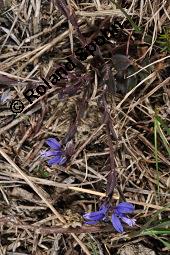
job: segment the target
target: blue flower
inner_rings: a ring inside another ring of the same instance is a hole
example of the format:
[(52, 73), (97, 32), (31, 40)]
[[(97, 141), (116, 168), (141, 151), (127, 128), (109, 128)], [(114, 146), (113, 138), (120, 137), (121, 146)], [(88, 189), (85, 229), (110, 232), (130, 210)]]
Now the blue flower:
[(49, 165), (61, 165), (65, 163), (66, 162), (66, 158), (65, 154), (62, 150), (61, 148), (61, 144), (54, 138), (50, 138), (46, 140), (47, 145), (49, 146), (51, 150), (46, 151), (42, 151), (41, 153), (41, 157), (46, 158), (51, 158), (47, 161)]
[(123, 203), (119, 203), (114, 209), (114, 212), (111, 219), (113, 227), (119, 232), (123, 232), (123, 227), (121, 222), (120, 219), (127, 224), (132, 227), (135, 225), (136, 219), (131, 219), (126, 216), (127, 213), (132, 213), (134, 210), (135, 209), (133, 205), (127, 202), (121, 202)]
[(119, 232), (123, 232), (123, 228), (122, 224), (120, 220), (121, 220), (127, 224), (132, 227), (134, 226), (136, 221), (135, 219), (131, 219), (126, 216), (127, 213), (131, 213), (134, 211), (134, 207), (132, 204), (125, 202), (121, 202), (123, 203), (120, 203), (115, 207), (114, 208), (106, 204), (101, 205), (98, 211), (84, 214), (83, 217), (88, 220), (91, 220), (87, 222), (84, 223), (89, 224), (95, 224), (100, 221), (106, 219), (107, 213), (111, 210), (112, 210), (112, 214), (111, 221), (114, 228)]
[(84, 218), (88, 220), (91, 220), (89, 221), (84, 223), (89, 224), (95, 224), (99, 221), (104, 219), (108, 210), (109, 207), (105, 204), (102, 204), (104, 205), (101, 205), (98, 211), (94, 212), (87, 213), (83, 215)]

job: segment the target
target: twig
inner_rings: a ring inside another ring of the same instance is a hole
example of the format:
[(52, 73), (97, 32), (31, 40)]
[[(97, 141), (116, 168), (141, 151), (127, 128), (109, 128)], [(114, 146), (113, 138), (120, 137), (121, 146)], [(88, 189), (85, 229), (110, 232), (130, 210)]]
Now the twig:
[(8, 162), (23, 178), (26, 182), (37, 194), (43, 201), (51, 210), (62, 223), (66, 223), (65, 219), (60, 215), (50, 202), (46, 199), (42, 193), (42, 192), (39, 187), (32, 182), (29, 177), (29, 176), (24, 173), (11, 159), (1, 147), (0, 149), (0, 153)]

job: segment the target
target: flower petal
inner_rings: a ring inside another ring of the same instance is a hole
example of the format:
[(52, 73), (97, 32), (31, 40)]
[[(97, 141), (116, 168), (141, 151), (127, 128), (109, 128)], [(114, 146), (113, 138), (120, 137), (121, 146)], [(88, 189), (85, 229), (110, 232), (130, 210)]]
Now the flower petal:
[(130, 203), (126, 202), (121, 202), (123, 203), (120, 203), (116, 206), (115, 211), (119, 216), (119, 213), (131, 213), (135, 210), (134, 206)]
[(125, 217), (121, 217), (122, 221), (123, 221), (127, 224), (132, 227), (135, 225), (136, 221), (136, 219), (132, 219)]
[(46, 157), (54, 156), (58, 156), (62, 153), (60, 151), (56, 151), (48, 150), (49, 151), (44, 151), (40, 152), (41, 157), (48, 158)]
[(66, 162), (67, 158), (65, 157), (60, 157), (60, 161), (59, 161), (58, 165), (62, 165)]
[(107, 211), (108, 211), (109, 207), (107, 204), (102, 204), (99, 209), (99, 211), (102, 211), (105, 215)]
[(54, 138), (48, 138), (46, 141), (47, 144), (53, 149), (59, 150), (61, 148), (61, 144)]
[(108, 209), (108, 206), (106, 204), (102, 204), (99, 209), (98, 211), (87, 213), (83, 215), (84, 218), (88, 220), (95, 221), (99, 221), (104, 219), (105, 217), (105, 215)]
[(55, 156), (57, 157), (54, 157), (51, 159), (47, 161), (49, 165), (58, 165), (61, 159), (61, 157), (59, 156)]
[(84, 214), (83, 217), (88, 220), (97, 221), (99, 221), (103, 219), (105, 215), (104, 214), (102, 211), (95, 211), (97, 212), (92, 212)]
[(111, 219), (113, 227), (119, 232), (122, 233), (123, 231), (123, 227), (118, 217), (114, 214), (112, 214), (112, 219)]

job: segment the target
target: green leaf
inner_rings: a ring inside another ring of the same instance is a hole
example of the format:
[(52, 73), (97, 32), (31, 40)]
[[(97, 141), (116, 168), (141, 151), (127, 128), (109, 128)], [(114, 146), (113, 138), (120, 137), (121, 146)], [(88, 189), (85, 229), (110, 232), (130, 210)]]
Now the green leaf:
[(159, 239), (164, 245), (164, 246), (168, 248), (169, 251), (170, 249), (170, 242), (165, 241), (161, 238)]

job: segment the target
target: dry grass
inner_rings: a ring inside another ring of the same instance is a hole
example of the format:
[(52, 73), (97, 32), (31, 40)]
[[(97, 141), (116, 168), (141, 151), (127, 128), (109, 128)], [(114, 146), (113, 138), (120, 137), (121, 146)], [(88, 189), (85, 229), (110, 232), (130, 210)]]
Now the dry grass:
[[(118, 93), (111, 95), (107, 94), (107, 108), (117, 140), (112, 138), (117, 177), (117, 187), (113, 196), (113, 202), (121, 200), (123, 195), (125, 199), (135, 205), (135, 217), (137, 221), (137, 225), (134, 229), (126, 227), (126, 233), (117, 235), (109, 223), (89, 226), (83, 224), (83, 213), (95, 209), (101, 198), (105, 196), (110, 152), (106, 127), (98, 102), (104, 88), (101, 81), (92, 67), (91, 62), (92, 56), (83, 62), (86, 69), (86, 73), (91, 75), (89, 96), (84, 100), (83, 89), (74, 95), (59, 99), (58, 94), (62, 87), (72, 83), (71, 75), (64, 81), (59, 82), (60, 88), (54, 86), (31, 104), (24, 98), (23, 93), (27, 88), (34, 88), (38, 85), (43, 83), (40, 77), (49, 77), (60, 63), (64, 63), (67, 56), (71, 55), (79, 46), (78, 40), (79, 36), (71, 23), (66, 28), (67, 20), (58, 9), (54, 1), (37, 0), (33, 1), (12, 1), (0, 0), (0, 90), (1, 96), (9, 87), (13, 99), (20, 99), (24, 104), (24, 111), (19, 114), (12, 113), (9, 107), (11, 100), (1, 104), (0, 121), (0, 196), (1, 200), (0, 221), (1, 228), (0, 247), (0, 254), (66, 254), (116, 254), (118, 248), (127, 242), (142, 242), (146, 243), (160, 254), (167, 253), (167, 249), (159, 244), (155, 248), (154, 239), (139, 236), (144, 226), (158, 210), (163, 210), (156, 216), (155, 221), (168, 219), (170, 208), (166, 207), (170, 200), (170, 177), (169, 173), (170, 165), (170, 157), (161, 137), (157, 136), (157, 148), (155, 152), (154, 138), (154, 127), (155, 119), (159, 116), (165, 124), (165, 128), (159, 123), (165, 139), (169, 147), (170, 137), (166, 130), (170, 125), (170, 86), (169, 53), (161, 50), (156, 41), (164, 26), (170, 26), (170, 9), (167, 1), (153, 0), (142, 1), (134, 0), (121, 2), (127, 2), (123, 8), (143, 31), (140, 36), (136, 34), (124, 15), (111, 1), (103, 0), (82, 1), (68, 0), (68, 4), (75, 12), (81, 32), (85, 33), (94, 31), (103, 23), (116, 19), (123, 22), (124, 28), (121, 38), (116, 38), (110, 44), (112, 48), (125, 44), (125, 52), (128, 52), (134, 67), (133, 73), (128, 73), (132, 84), (136, 76), (138, 83), (124, 94)], [(65, 166), (56, 166), (50, 167), (39, 156), (40, 151), (45, 148), (44, 142), (47, 137), (57, 137), (60, 141), (64, 141), (70, 125), (75, 120), (77, 124), (77, 131), (73, 139), (75, 146), (75, 152)], [(136, 44), (144, 40), (149, 45), (134, 52), (128, 44), (132, 39)], [(108, 61), (107, 52), (109, 48), (101, 47), (102, 56)], [(74, 75), (79, 78), (85, 76), (80, 68)], [(84, 114), (82, 105), (83, 99), (86, 103)], [(158, 162), (155, 160), (156, 152)], [(158, 170), (156, 166), (159, 161)]]

